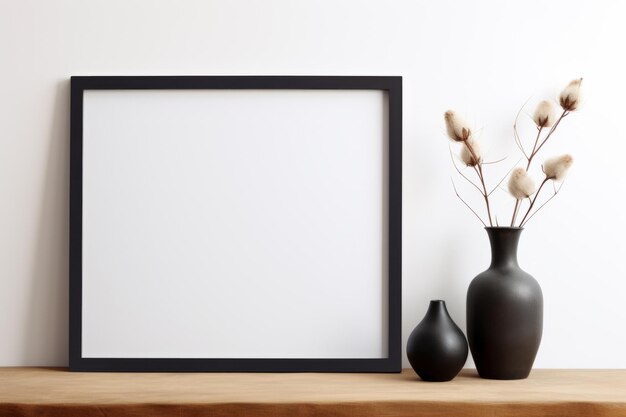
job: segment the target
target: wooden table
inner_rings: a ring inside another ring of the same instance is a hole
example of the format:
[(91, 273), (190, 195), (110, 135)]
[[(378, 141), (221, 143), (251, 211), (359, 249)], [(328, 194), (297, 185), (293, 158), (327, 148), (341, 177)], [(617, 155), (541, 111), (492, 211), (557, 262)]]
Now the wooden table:
[(626, 370), (534, 370), (528, 380), (500, 381), (479, 379), (473, 371), (465, 371), (450, 383), (428, 383), (420, 381), (411, 370), (406, 370), (400, 374), (318, 374), (158, 373), (71, 373), (59, 368), (0, 368), (0, 416), (110, 417), (169, 416), (182, 417), (327, 416), (376, 417), (395, 416), (444, 416), (448, 417), (479, 416), (501, 417), (512, 416), (565, 416), (569, 417), (626, 416)]

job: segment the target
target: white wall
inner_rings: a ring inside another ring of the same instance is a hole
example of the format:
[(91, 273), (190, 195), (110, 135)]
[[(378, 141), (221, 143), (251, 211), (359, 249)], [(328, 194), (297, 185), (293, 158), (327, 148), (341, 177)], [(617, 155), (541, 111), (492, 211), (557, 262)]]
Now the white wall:
[[(517, 159), (511, 133), (512, 118), (523, 102), (553, 96), (569, 80), (583, 75), (587, 98), (583, 109), (567, 118), (545, 153), (570, 151), (577, 160), (561, 195), (530, 223), (522, 238), (520, 258), (523, 267), (539, 279), (546, 299), (544, 336), (536, 367), (625, 367), (626, 271), (622, 257), (626, 254), (623, 164), (626, 145), (623, 127), (626, 65), (623, 56), (625, 2), (617, 1), (436, 1), (219, 1), (83, 0), (29, 1), (0, 0), (0, 183), (3, 199), (0, 216), (0, 365), (65, 365), (67, 352), (67, 302), (69, 75), (169, 75), (186, 74), (400, 75), (404, 76), (404, 340), (424, 313), (429, 299), (446, 298), (453, 318), (464, 328), (465, 291), (472, 277), (486, 267), (489, 257), (486, 233), (454, 196), (448, 179), (452, 172), (441, 114), (451, 106), (464, 114), (480, 128), (490, 159), (512, 154), (497, 172)], [(501, 219), (509, 216), (511, 201), (501, 192)]]

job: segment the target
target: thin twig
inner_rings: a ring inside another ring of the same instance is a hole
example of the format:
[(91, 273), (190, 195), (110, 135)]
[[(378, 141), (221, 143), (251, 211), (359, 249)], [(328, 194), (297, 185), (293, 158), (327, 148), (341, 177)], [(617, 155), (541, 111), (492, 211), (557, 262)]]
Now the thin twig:
[(530, 213), (539, 195), (541, 190), (545, 184), (549, 181), (549, 177), (545, 177), (544, 179), (537, 190), (533, 198), (530, 203), (529, 207), (525, 214), (520, 223), (520, 228), (522, 224), (523, 224), (527, 217)]
[(522, 153), (527, 159), (528, 157), (521, 143), (521, 140), (517, 131), (517, 128), (515, 124), (514, 125), (514, 136), (515, 142), (518, 147)]
[[(544, 139), (540, 143), (539, 141), (543, 127), (538, 127), (538, 132), (530, 155), (526, 154), (521, 144), (517, 130), (517, 120), (524, 106), (523, 106), (517, 114), (514, 124), (514, 134), (517, 142), (527, 159), (526, 171), (528, 171), (533, 159), (551, 136), (554, 132), (563, 118), (568, 115), (568, 111), (565, 109), (548, 132)], [(530, 213), (544, 184), (548, 181), (548, 178), (546, 177), (535, 194), (534, 198), (530, 202), (529, 207), (520, 223), (520, 227), (523, 225), (527, 217)], [(514, 222), (517, 215), (517, 211), (519, 208), (517, 203), (516, 203), (512, 217)]]
[(525, 227), (523, 226), (529, 222), (532, 218), (538, 212), (550, 201), (559, 193), (561, 189), (564, 184), (564, 180), (559, 187), (557, 190), (556, 187), (553, 183), (554, 191), (553, 195), (549, 198), (540, 206), (536, 209), (534, 213), (532, 213), (524, 223), (520, 224), (520, 227)]
[(462, 177), (472, 185), (478, 190), (480, 194), (484, 196), (483, 192), (477, 185), (461, 172), (459, 168), (457, 167), (450, 145), (449, 147), (450, 155), (452, 162), (453, 165), (455, 169), (459, 174)]
[(535, 156), (536, 152), (537, 144), (538, 144), (543, 127), (538, 127), (537, 129), (538, 131), (533, 147), (530, 157), (527, 157), (527, 165), (526, 170), (527, 172), (529, 168), (533, 158)]
[(480, 161), (473, 149), (467, 141), (462, 142), (467, 148), (470, 152), (473, 159), (476, 164), (474, 167), (477, 173), (481, 183), (483, 190), (483, 196), (485, 200), (487, 210), (488, 218), (490, 226), (493, 226), (491, 211), (490, 207), (489, 198)]
[(526, 105), (530, 99), (530, 97), (529, 97), (519, 110), (515, 118), (513, 127), (514, 133), (514, 138), (517, 145), (520, 150), (528, 160), (528, 156), (525, 151), (521, 142), (518, 131), (517, 130), (517, 124), (519, 117), (523, 110)]
[(518, 209), (520, 204), (520, 200), (516, 199), (514, 208), (511, 220), (511, 222), (510, 226), (513, 227), (515, 222), (515, 217), (516, 219)]
[(485, 227), (487, 227), (485, 223), (480, 217), (471, 207), (459, 194), (457, 190), (454, 182), (451, 176), (451, 181), (456, 195), (465, 205), (479, 220)]
[(514, 132), (515, 138), (515, 142), (518, 147), (522, 153), (527, 159), (528, 157), (528, 156), (522, 146), (521, 141), (517, 132), (516, 128), (514, 126), (515, 131)]
[(554, 131), (555, 131), (562, 119), (568, 115), (570, 113), (566, 110), (564, 110), (560, 117), (557, 120), (548, 133), (544, 139), (531, 156), (531, 159), (535, 156), (551, 136)]
[(489, 197), (501, 184), (509, 175), (515, 167), (521, 160), (521, 157), (505, 175), (488, 194)]
[[(528, 171), (532, 160), (535, 154), (535, 151), (540, 138), (543, 127), (538, 127), (537, 129), (538, 131), (530, 156), (526, 156), (527, 162), (526, 171)], [(520, 200), (516, 200), (511, 220), (511, 227), (513, 227), (520, 208)], [(529, 212), (532, 207), (532, 201), (529, 208)], [(526, 215), (529, 213), (527, 211)]]
[(498, 160), (494, 161), (486, 162), (482, 162), (483, 165), (487, 165), (494, 164), (501, 162), (507, 159), (509, 157), (507, 156), (504, 157)]

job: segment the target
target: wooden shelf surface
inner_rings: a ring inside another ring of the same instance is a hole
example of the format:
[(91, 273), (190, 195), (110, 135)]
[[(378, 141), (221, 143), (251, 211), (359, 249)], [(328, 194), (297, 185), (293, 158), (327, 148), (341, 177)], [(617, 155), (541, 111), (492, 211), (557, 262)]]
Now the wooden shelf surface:
[(445, 383), (423, 383), (410, 369), (398, 374), (333, 374), (311, 373), (262, 374), (240, 373), (73, 373), (61, 368), (0, 368), (0, 416), (63, 416), (100, 417), (163, 416), (192, 417), (317, 416), (413, 416), (454, 416), (458, 417), (493, 416), (552, 416), (582, 417), (603, 416), (626, 416), (626, 370), (534, 370), (528, 380), (500, 381), (479, 379), (474, 371), (463, 371), (455, 380)]

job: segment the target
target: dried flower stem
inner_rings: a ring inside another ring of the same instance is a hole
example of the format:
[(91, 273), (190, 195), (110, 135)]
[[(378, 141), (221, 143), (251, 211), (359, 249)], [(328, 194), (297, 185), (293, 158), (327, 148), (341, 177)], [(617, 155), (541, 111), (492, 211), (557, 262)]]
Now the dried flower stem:
[[(489, 197), (484, 179), (482, 168), (482, 163), (480, 162), (474, 166), (475, 171), (476, 171), (480, 181), (483, 189), (481, 193), (484, 198), (487, 210), (488, 218), (490, 226), (493, 227), (492, 217), (491, 212), (490, 206)], [(475, 161), (481, 161), (474, 152), (471, 146), (464, 140), (464, 144), (470, 152)]]
[[(477, 189), (484, 199), (488, 223), (460, 196), (453, 178), (451, 180), (456, 195), (484, 226), (494, 226), (494, 217), (489, 196), (501, 187), (502, 182), (509, 176), (508, 191), (516, 199), (509, 226), (513, 227), (517, 224), (521, 228), (558, 193), (573, 159), (571, 155), (564, 154), (544, 161), (542, 165), (544, 177), (538, 188), (529, 173), (533, 160), (551, 137), (565, 117), (571, 112), (577, 110), (580, 100), (580, 86), (582, 77), (569, 83), (559, 96), (559, 101), (562, 111), (558, 117), (553, 100), (544, 100), (538, 103), (532, 116), (537, 132), (534, 141), (525, 145), (530, 147), (527, 153), (518, 130), (518, 121), (530, 98), (522, 105), (515, 117), (513, 125), (514, 142), (523, 155), (502, 179), (488, 192), (483, 165), (495, 164), (505, 159), (484, 162), (480, 144), (475, 139), (474, 133), (466, 121), (453, 111), (448, 109), (444, 114), (447, 135), (453, 142), (462, 143), (459, 159), (464, 165), (473, 169), (480, 182), (476, 182), (474, 177), (464, 174), (457, 165), (451, 149), (450, 153), (453, 166), (459, 175)], [(542, 190), (548, 181), (552, 181), (554, 193), (537, 208), (538, 200)], [(495, 213), (495, 226), (500, 227), (501, 218)], [(526, 167), (518, 166), (522, 158), (526, 158)], [(523, 209), (526, 198), (528, 202), (527, 209)], [(561, 182), (561, 186), (557, 189), (555, 182)], [(517, 222), (518, 215), (523, 218)]]
[[(531, 153), (528, 156), (521, 145), (516, 127), (518, 114), (514, 123), (514, 135), (516, 139), (516, 142), (527, 159), (527, 163), (526, 170), (528, 171), (533, 160), (533, 159), (551, 136), (554, 132), (563, 118), (569, 114), (568, 110), (564, 110), (554, 124), (550, 129), (544, 139), (540, 143), (540, 139), (543, 127), (537, 127), (538, 131)], [(530, 205), (520, 223), (520, 228), (530, 213), (538, 196), (538, 195), (548, 178), (545, 178), (536, 192), (534, 197), (531, 201)], [(514, 225), (520, 206), (519, 200), (516, 200), (512, 217), (511, 226)]]
[[(539, 145), (538, 147), (533, 148), (533, 151), (528, 159), (528, 163), (527, 168), (529, 167), (534, 157), (544, 145), (551, 136), (556, 129), (563, 118), (569, 114), (568, 110), (564, 110), (553, 126), (551, 128), (546, 136), (543, 140)], [(541, 128), (540, 127), (539, 132), (540, 133), (541, 132)]]
[(485, 227), (487, 227), (485, 223), (481, 218), (471, 207), (459, 194), (457, 190), (453, 179), (451, 178), (452, 185), (456, 195), (463, 203), (479, 220)]
[(503, 161), (507, 159), (507, 156), (506, 156), (502, 158), (494, 161), (484, 162), (481, 163), (484, 165), (489, 165), (498, 163)]
[(454, 158), (451, 147), (449, 147), (449, 150), (452, 163), (455, 169), (459, 175), (478, 190), (481, 195), (483, 194), (483, 191), (471, 180), (465, 175), (464, 175), (458, 167), (454, 159)]
[[(527, 161), (526, 171), (528, 171), (533, 158), (536, 153), (536, 149), (539, 142), (540, 137), (543, 127), (538, 127), (538, 132), (530, 156), (527, 156), (524, 151)], [(516, 199), (510, 225), (512, 227), (514, 226), (517, 215), (520, 208), (520, 200)], [(519, 138), (516, 127), (517, 117), (514, 126), (514, 130), (516, 138)], [(521, 141), (520, 144), (520, 148), (523, 150), (521, 147)]]
[(536, 153), (537, 145), (538, 145), (541, 134), (543, 127), (539, 127), (537, 128), (538, 132), (533, 147), (530, 157), (527, 158), (527, 165), (526, 170), (528, 171), (529, 168), (531, 164), (532, 160)]
[(524, 227), (525, 225), (537, 213), (549, 202), (559, 193), (564, 183), (563, 181), (557, 190), (555, 187), (553, 195), (549, 198), (540, 206), (536, 209), (534, 213), (531, 214), (526, 221), (520, 224), (520, 227)]
[(536, 192), (533, 198), (530, 203), (529, 207), (525, 214), (520, 223), (520, 228), (530, 213), (536, 201), (541, 190), (545, 184), (550, 180), (547, 176), (542, 182)]
[(491, 195), (502, 183), (509, 175), (516, 166), (521, 160), (521, 157), (510, 169), (502, 178), (492, 189), (488, 194), (488, 196), (492, 196)]
[(515, 202), (515, 204), (513, 212), (510, 226), (513, 227), (515, 222), (515, 221), (518, 211), (520, 204), (520, 200), (516, 199)]
[(517, 128), (517, 123), (520, 115), (526, 105), (530, 99), (530, 97), (522, 106), (519, 110), (515, 118), (513, 127), (514, 133), (514, 139), (516, 144), (524, 156), (528, 159), (528, 156), (525, 151), (522, 145)]

